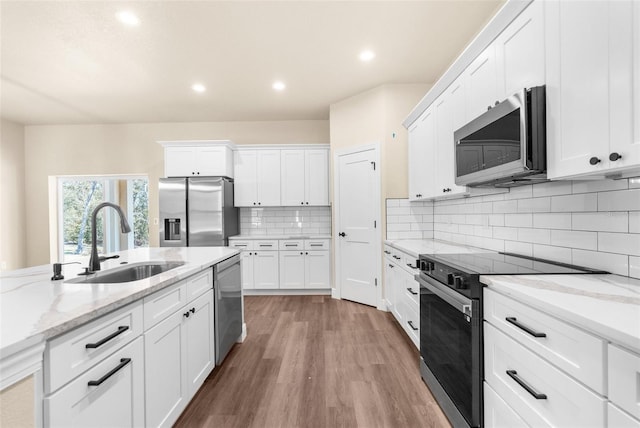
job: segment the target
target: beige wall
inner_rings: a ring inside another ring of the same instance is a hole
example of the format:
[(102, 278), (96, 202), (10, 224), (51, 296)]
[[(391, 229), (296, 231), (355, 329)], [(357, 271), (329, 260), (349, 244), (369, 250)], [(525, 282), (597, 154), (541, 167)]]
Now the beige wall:
[(36, 426), (35, 420), (34, 377), (30, 376), (5, 389), (0, 392), (0, 427), (24, 428)]
[[(149, 199), (149, 219), (158, 218), (157, 181), (163, 174), (163, 148), (155, 142), (161, 140), (228, 139), (237, 144), (326, 144), (329, 140), (329, 121), (316, 121), (171, 123), (104, 125), (71, 125), (27, 126), (25, 130), (25, 163), (27, 263), (30, 266), (49, 263), (49, 223), (48, 180), (50, 176), (63, 175), (128, 174), (146, 174), (149, 178), (150, 190)], [(152, 223), (149, 232), (152, 247), (157, 245), (158, 227)]]
[(24, 146), (24, 126), (3, 119), (0, 124), (0, 271), (17, 269), (25, 267), (27, 262), (27, 252), (25, 226)]

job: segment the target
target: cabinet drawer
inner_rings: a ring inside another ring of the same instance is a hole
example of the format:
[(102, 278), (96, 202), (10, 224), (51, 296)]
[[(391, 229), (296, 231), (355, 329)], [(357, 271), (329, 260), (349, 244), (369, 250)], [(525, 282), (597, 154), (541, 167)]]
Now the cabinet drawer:
[(279, 247), (278, 240), (256, 240), (253, 245), (254, 245), (253, 249), (257, 251), (259, 250), (263, 251), (272, 250), (278, 250)]
[(307, 250), (329, 250), (330, 248), (330, 240), (328, 239), (318, 239), (316, 240), (305, 240), (304, 243), (304, 248)]
[[(606, 342), (581, 330), (505, 296), (485, 288), (484, 293), (484, 318), (490, 323), (564, 371), (568, 373), (599, 393), (605, 396), (605, 376), (604, 372), (605, 362)], [(534, 333), (546, 335), (544, 337), (534, 337)]]
[(407, 304), (405, 299), (405, 307), (403, 319), (405, 331), (406, 331), (413, 342), (418, 350), (420, 346), (420, 334), (419, 330), (420, 326), (419, 311), (414, 310), (414, 308), (411, 304)]
[(530, 428), (515, 411), (484, 381), (484, 426), (487, 428)]
[(610, 403), (607, 406), (608, 416), (607, 421), (609, 427), (614, 428), (640, 428), (640, 420), (636, 419), (629, 415)]
[(640, 356), (610, 344), (608, 346), (608, 371), (609, 377), (608, 383), (609, 399), (617, 406), (629, 413), (636, 418), (640, 418), (640, 403), (638, 402), (640, 395)]
[(180, 308), (188, 302), (187, 295), (187, 288), (186, 281), (182, 281), (144, 298), (144, 330), (148, 329)]
[[(43, 400), (45, 419), (50, 427), (144, 427), (144, 400), (143, 339), (140, 337), (89, 369), (63, 388)], [(89, 385), (90, 381), (102, 382), (98, 385)]]
[(143, 332), (143, 312), (141, 302), (136, 302), (53, 339), (47, 343), (44, 359), (45, 365), (45, 393), (51, 393), (120, 347), (133, 340)]
[[(588, 389), (485, 321), (484, 325), (485, 373), (485, 380), (525, 422), (531, 426), (576, 427), (606, 427), (606, 400)], [(533, 393), (543, 394), (547, 397), (534, 397)], [(521, 385), (516, 378), (527, 386)]]
[(249, 240), (229, 240), (229, 247), (238, 248), (236, 249), (243, 250), (253, 250), (254, 242), (255, 241)]
[(416, 263), (417, 259), (417, 258), (412, 256), (412, 255), (406, 253), (402, 253), (401, 258), (402, 256), (402, 264), (403, 268), (413, 275), (417, 274), (419, 273), (419, 269)]
[(187, 286), (187, 302), (188, 302), (196, 298), (206, 291), (213, 288), (213, 270), (214, 269), (210, 268), (191, 277), (186, 280)]
[(408, 304), (415, 312), (419, 313), (419, 299), (420, 287), (418, 282), (412, 279), (410, 280), (405, 281), (405, 299), (407, 300)]
[(392, 260), (392, 254), (393, 248), (388, 245), (385, 245), (383, 251), (384, 257), (389, 260)]
[(302, 240), (280, 240), (279, 243), (279, 249), (282, 250), (300, 250), (304, 248), (304, 241)]

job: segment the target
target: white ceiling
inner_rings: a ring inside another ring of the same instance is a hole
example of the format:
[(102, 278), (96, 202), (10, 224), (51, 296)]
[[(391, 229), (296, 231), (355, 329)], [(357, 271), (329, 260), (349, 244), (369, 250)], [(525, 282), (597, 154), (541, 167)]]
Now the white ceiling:
[[(1, 117), (25, 124), (46, 124), (271, 120), (328, 119), (330, 104), (376, 86), (389, 83), (431, 83), (437, 79), (501, 5), (504, 0), (388, 1), (150, 1), (134, 2), (103, 1), (0, 1), (1, 56)], [(122, 25), (114, 16), (123, 9), (132, 10), (140, 18), (140, 25), (132, 28)], [(365, 48), (375, 50), (376, 58), (369, 63), (359, 62), (358, 53)], [(275, 92), (270, 86), (278, 78), (288, 85), (283, 92)], [(189, 89), (197, 81), (208, 87), (206, 93), (198, 94)]]

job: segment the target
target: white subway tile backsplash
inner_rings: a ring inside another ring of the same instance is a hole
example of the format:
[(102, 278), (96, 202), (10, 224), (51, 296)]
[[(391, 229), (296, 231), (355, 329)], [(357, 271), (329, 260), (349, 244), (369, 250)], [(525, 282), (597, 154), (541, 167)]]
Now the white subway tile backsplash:
[(549, 182), (537, 184), (533, 186), (533, 198), (537, 197), (550, 196), (570, 194), (572, 193), (572, 181), (556, 181), (554, 182)]
[(624, 212), (596, 212), (594, 213), (572, 213), (571, 228), (575, 230), (603, 231), (612, 232), (627, 232), (629, 227), (629, 215), (632, 213)]
[(551, 212), (574, 212), (597, 211), (598, 203), (598, 199), (597, 194), (593, 193), (587, 194), (579, 194), (559, 196), (555, 196), (551, 197)]
[(555, 246), (591, 250), (598, 250), (598, 236), (597, 232), (562, 230), (551, 230), (551, 244)]
[(509, 240), (504, 243), (505, 250), (503, 251), (507, 252), (523, 255), (531, 257), (533, 256), (533, 244), (514, 241), (509, 241)]
[(240, 230), (241, 234), (250, 235), (272, 235), (295, 234), (331, 234), (331, 207), (270, 207), (268, 208), (240, 208)]
[(599, 180), (595, 181), (587, 180), (583, 180), (579, 181), (572, 181), (572, 193), (592, 193), (606, 191), (627, 189), (629, 186), (627, 180)]
[(512, 227), (533, 227), (533, 214), (505, 214), (505, 226)]
[(570, 264), (572, 263), (572, 250), (569, 248), (558, 247), (549, 245), (533, 244), (533, 257), (539, 258)]
[(600, 252), (576, 249), (572, 249), (572, 263), (576, 265), (596, 269), (604, 270), (615, 274), (627, 276), (629, 275), (629, 256), (625, 255)]
[(550, 244), (550, 230), (546, 229), (520, 228), (518, 228), (518, 240), (522, 242), (536, 243), (543, 244)]
[(549, 197), (539, 197), (541, 198), (523, 199), (517, 200), (519, 213), (540, 212), (550, 212), (551, 201)]
[(598, 244), (598, 251), (600, 251), (638, 256), (640, 256), (640, 235), (638, 234), (617, 233), (601, 232), (597, 232), (598, 238), (597, 242)]
[(640, 211), (634, 211), (628, 213), (629, 217), (628, 216), (629, 222), (629, 230), (627, 230), (631, 233), (636, 233), (636, 234), (640, 233)]
[(598, 211), (640, 211), (640, 189), (632, 189), (630, 190), (624, 190), (598, 193)]
[(534, 213), (533, 216), (533, 227), (536, 228), (561, 229), (571, 229), (571, 213)]
[[(568, 263), (580, 264), (640, 278), (640, 180), (631, 184), (632, 180), (600, 180), (596, 181), (560, 181), (512, 188), (509, 193), (452, 199), (433, 202), (425, 201), (406, 205), (413, 207), (413, 211), (393, 214), (387, 212), (387, 225), (402, 223), (410, 225), (401, 232), (421, 232), (424, 238), (430, 237), (456, 243), (538, 257)], [(405, 227), (388, 227), (387, 235), (389, 239)], [(401, 215), (414, 216), (411, 222), (401, 221)], [(388, 210), (396, 205), (387, 203)], [(404, 206), (403, 202), (398, 202), (397, 208)]]

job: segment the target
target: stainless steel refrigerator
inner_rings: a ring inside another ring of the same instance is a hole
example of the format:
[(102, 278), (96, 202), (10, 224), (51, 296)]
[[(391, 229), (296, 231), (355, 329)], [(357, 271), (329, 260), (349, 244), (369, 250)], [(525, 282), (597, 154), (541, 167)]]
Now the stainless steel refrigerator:
[(225, 177), (196, 177), (192, 178), (161, 178), (159, 182), (159, 209), (160, 213), (159, 236), (160, 247), (209, 246), (228, 246), (228, 237), (239, 234), (239, 209), (234, 207), (233, 198), (233, 180)]

